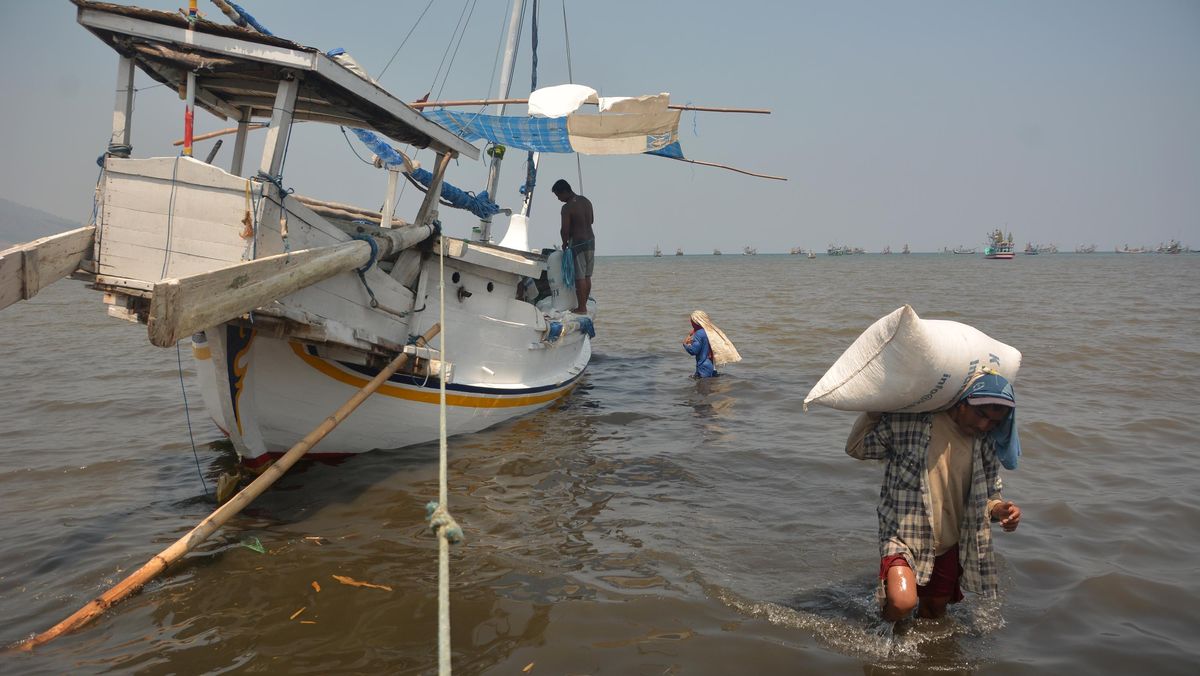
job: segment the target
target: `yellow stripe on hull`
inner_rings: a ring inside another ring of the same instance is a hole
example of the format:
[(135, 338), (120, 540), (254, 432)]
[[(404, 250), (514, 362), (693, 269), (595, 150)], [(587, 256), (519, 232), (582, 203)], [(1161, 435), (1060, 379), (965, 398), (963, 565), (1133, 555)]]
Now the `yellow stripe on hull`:
[[(561, 389), (529, 395), (474, 395), (446, 392), (446, 405), (467, 408), (502, 408), (523, 407), (542, 404), (564, 396), (573, 388), (575, 381)], [(367, 384), (370, 380), (343, 371), (326, 360), (308, 354), (300, 344), (292, 342), (289, 344), (294, 353), (308, 365), (333, 379), (356, 388), (360, 388)], [(376, 392), (380, 394), (400, 399), (437, 405), (440, 400), (440, 392), (384, 384)]]

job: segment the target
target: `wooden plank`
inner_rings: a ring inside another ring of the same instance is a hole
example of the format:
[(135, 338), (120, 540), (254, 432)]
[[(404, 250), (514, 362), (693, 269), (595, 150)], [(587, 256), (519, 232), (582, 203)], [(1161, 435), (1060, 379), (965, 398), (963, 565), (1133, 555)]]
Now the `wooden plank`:
[(331, 247), (304, 250), (265, 258), (190, 277), (164, 280), (155, 285), (149, 314), (148, 329), (151, 344), (169, 348), (182, 338), (230, 320), (296, 291), (345, 271), (360, 267), (370, 259), (371, 247), (364, 241), (355, 240)]
[(75, 271), (92, 250), (95, 234), (95, 226), (87, 226), (33, 241), (0, 252), (0, 309), (17, 301), (30, 299), (43, 288)]
[[(131, 146), (131, 128), (134, 94), (134, 63), (131, 58), (120, 56), (118, 66), (118, 81), (115, 98), (113, 120), (113, 131), (109, 147)], [(122, 151), (122, 156), (128, 156), (128, 151)]]

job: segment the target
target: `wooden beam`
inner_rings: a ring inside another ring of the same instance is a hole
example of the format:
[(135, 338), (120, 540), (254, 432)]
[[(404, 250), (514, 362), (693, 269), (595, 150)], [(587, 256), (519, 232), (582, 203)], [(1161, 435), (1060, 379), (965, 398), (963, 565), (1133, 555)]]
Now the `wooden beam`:
[(117, 83), (113, 117), (113, 126), (112, 135), (109, 146), (118, 156), (127, 157), (131, 154), (131, 123), (134, 95), (134, 61), (130, 58), (120, 55), (117, 72)]
[(432, 179), (414, 222), (416, 226), (429, 225), (437, 216), (437, 206), (440, 196), (442, 181), (445, 172), (451, 158), (450, 153), (441, 153), (436, 156)]
[[(240, 176), (242, 171), (246, 146), (248, 138), (248, 132), (253, 125), (250, 123), (252, 112), (249, 107), (243, 107), (241, 113), (236, 130), (236, 134), (231, 165), (230, 173)], [(212, 137), (209, 135), (201, 135), (204, 137)]]
[(356, 240), (336, 245), (281, 254), (183, 278), (163, 280), (155, 284), (147, 322), (150, 342), (159, 347), (172, 347), (177, 341), (194, 333), (236, 318), (294, 292), (340, 273), (360, 267), (371, 259), (371, 247), (366, 241)]
[(18, 301), (31, 299), (43, 288), (75, 271), (85, 258), (90, 258), (94, 246), (95, 226), (87, 226), (36, 240), (0, 252), (0, 309)]

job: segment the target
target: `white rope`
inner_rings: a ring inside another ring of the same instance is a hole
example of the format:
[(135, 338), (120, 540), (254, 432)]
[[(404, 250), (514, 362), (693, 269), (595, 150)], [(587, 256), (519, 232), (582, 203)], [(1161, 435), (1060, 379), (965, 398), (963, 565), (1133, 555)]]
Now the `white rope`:
[[(439, 377), (440, 386), (439, 403), (439, 508), (448, 516), (448, 482), (447, 478), (448, 454), (446, 412), (445, 294), (444, 275), (445, 240), (439, 234), (439, 320), (441, 328), (439, 335), (439, 356), (440, 360)], [(439, 627), (439, 675), (449, 676), (451, 671), (450, 620), (449, 597), (449, 542), (446, 532), (448, 527), (444, 524), (437, 529), (439, 545), (439, 578), (438, 601)]]

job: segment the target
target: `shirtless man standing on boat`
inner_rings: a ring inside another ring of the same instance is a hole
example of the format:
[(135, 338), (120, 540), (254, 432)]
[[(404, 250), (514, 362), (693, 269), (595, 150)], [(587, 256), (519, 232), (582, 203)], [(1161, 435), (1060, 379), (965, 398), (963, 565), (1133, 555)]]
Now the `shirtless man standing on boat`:
[(567, 181), (559, 179), (552, 186), (552, 192), (564, 204), (561, 210), (561, 225), (560, 234), (564, 252), (570, 249), (574, 257), (575, 285), (577, 305), (572, 311), (577, 314), (587, 314), (586, 304), (591, 290), (591, 277), (594, 265), (595, 240), (592, 225), (594, 220), (592, 203), (585, 197), (575, 194)]

